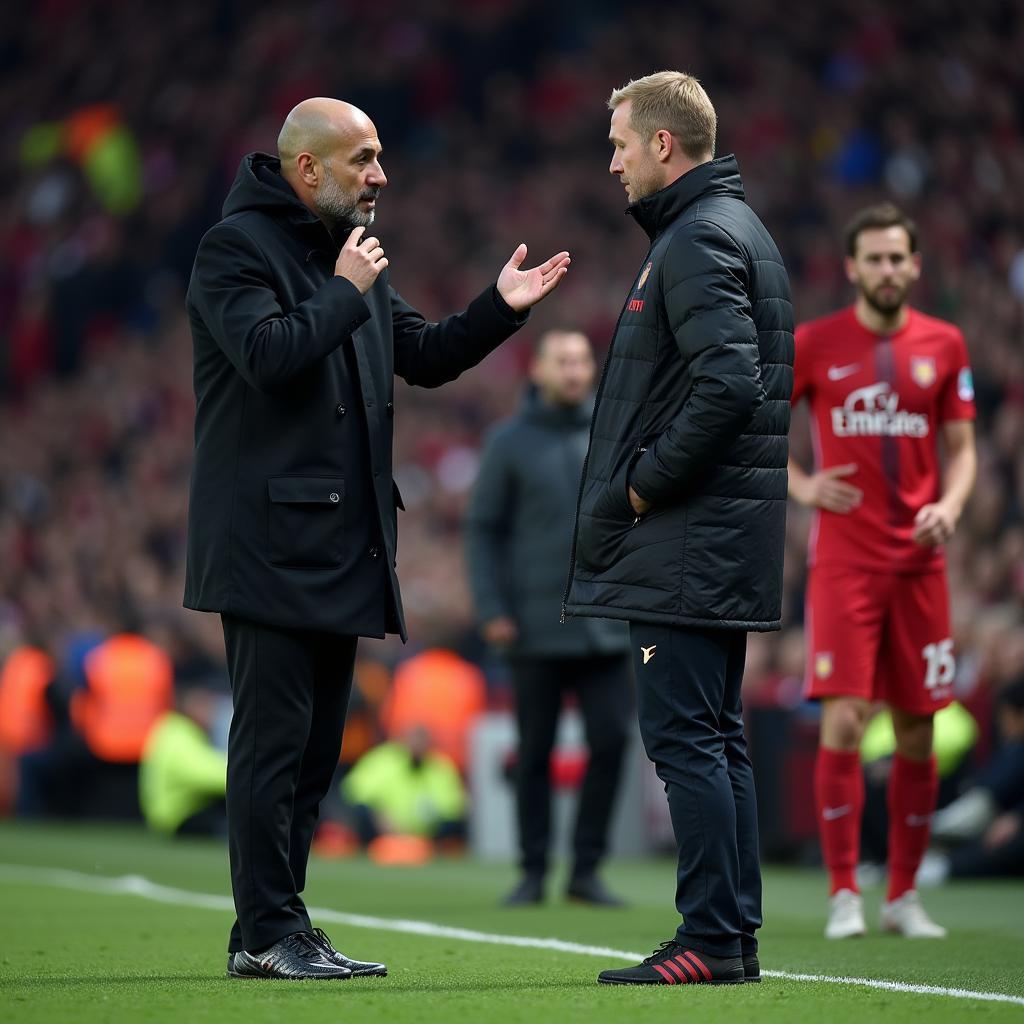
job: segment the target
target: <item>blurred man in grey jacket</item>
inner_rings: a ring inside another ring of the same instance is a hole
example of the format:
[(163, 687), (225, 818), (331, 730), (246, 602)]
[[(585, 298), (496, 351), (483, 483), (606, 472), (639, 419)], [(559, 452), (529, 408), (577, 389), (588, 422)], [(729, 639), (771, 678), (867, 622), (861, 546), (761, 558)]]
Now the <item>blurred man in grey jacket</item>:
[(574, 863), (567, 894), (572, 899), (606, 905), (620, 903), (602, 884), (596, 870), (605, 851), (633, 703), (626, 624), (587, 617), (559, 622), (578, 486), (588, 441), (595, 364), (590, 342), (581, 332), (552, 331), (540, 337), (531, 369), (531, 385), (517, 414), (495, 427), (486, 442), (466, 524), (469, 569), (477, 615), (485, 640), (508, 655), (515, 687), (520, 745), (517, 778), (517, 802), (523, 878), (505, 900), (508, 906), (542, 902), (550, 841), (550, 759), (564, 693), (577, 694), (590, 755), (580, 798), (574, 841)]

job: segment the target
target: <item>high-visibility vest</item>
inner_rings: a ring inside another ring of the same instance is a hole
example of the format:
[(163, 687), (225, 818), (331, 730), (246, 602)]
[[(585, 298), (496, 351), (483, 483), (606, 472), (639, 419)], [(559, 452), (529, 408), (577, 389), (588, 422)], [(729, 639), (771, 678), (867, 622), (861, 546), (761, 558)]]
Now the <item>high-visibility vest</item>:
[(55, 675), (55, 667), (52, 659), (44, 651), (28, 646), (21, 646), (12, 651), (0, 671), (0, 747), (16, 757), (45, 747), (52, 736), (53, 718), (46, 700), (46, 690)]
[(124, 633), (109, 638), (91, 651), (84, 661), (86, 687), (74, 695), (71, 708), (72, 719), (92, 753), (102, 760), (117, 763), (136, 763), (140, 760), (148, 733), (159, 717), (173, 706), (173, 668), (169, 657), (157, 646), (141, 636)]
[(486, 683), (482, 672), (474, 665), (450, 650), (434, 647), (401, 663), (395, 673), (392, 689), (382, 710), (382, 720), (389, 737), (396, 738), (414, 726), (424, 726), (430, 731), (433, 747), (447, 754), (461, 770), (466, 766), (468, 733), (475, 720), (486, 708)]

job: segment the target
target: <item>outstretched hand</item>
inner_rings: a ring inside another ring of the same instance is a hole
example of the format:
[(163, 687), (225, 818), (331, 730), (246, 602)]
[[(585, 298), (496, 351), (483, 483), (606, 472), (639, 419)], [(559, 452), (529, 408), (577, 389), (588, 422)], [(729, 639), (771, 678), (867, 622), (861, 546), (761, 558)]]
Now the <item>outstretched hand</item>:
[(497, 288), (504, 301), (516, 312), (525, 311), (549, 294), (560, 282), (567, 272), (570, 261), (569, 252), (562, 251), (538, 266), (525, 271), (520, 269), (527, 255), (527, 245), (520, 244), (502, 270), (497, 281)]

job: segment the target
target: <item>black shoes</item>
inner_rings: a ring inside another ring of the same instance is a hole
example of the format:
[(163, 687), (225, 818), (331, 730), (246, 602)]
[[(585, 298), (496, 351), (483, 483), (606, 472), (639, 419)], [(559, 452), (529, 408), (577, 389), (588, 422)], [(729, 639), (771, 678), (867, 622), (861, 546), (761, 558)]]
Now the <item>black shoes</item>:
[(598, 978), (598, 982), (606, 984), (636, 984), (640, 985), (663, 984), (708, 984), (712, 985), (743, 984), (745, 980), (744, 962), (742, 957), (721, 958), (694, 951), (674, 941), (664, 943), (640, 964), (633, 967), (603, 971)]
[(502, 904), (507, 907), (521, 906), (539, 904), (544, 901), (544, 883), (543, 876), (529, 873), (524, 876), (516, 887), (503, 899)]
[(343, 980), (360, 976), (387, 976), (387, 966), (381, 963), (352, 960), (335, 949), (322, 929), (317, 928), (310, 932), (296, 932), (285, 937), (267, 949), (257, 953), (242, 951), (228, 955), (227, 975), (234, 978), (273, 978), (291, 980)]
[(244, 950), (228, 955), (228, 976), (234, 978), (255, 978), (297, 980), (345, 980), (352, 977), (353, 972), (347, 967), (328, 959), (314, 935), (307, 932), (297, 932), (286, 936), (263, 951), (252, 953)]
[(757, 954), (744, 954), (742, 958), (743, 962), (744, 978), (744, 982), (760, 983), (761, 979), (759, 960)]
[(566, 893), (567, 899), (573, 902), (579, 902), (591, 905), (612, 908), (624, 907), (626, 903), (610, 892), (599, 877), (595, 874), (581, 876), (575, 877), (571, 880)]
[(350, 971), (352, 977), (367, 977), (371, 976), (382, 977), (387, 976), (388, 970), (386, 964), (373, 962), (366, 962), (350, 959), (333, 947), (329, 938), (321, 928), (313, 928), (312, 939), (319, 947), (325, 958), (331, 961), (337, 965)]
[[(595, 873), (584, 875), (574, 876), (567, 887), (566, 896), (570, 901), (608, 908), (625, 906), (625, 903), (607, 889), (602, 881)], [(532, 873), (526, 873), (519, 883), (503, 900), (503, 905), (509, 907), (539, 904), (544, 902), (544, 876)]]

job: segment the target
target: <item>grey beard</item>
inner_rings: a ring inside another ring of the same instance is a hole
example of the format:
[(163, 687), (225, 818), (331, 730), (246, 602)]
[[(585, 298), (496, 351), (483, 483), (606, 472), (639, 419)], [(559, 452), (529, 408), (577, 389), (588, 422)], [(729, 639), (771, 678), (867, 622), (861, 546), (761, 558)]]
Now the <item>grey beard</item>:
[(334, 228), (347, 227), (351, 229), (357, 227), (368, 227), (374, 222), (375, 210), (364, 212), (358, 208), (359, 196), (348, 196), (329, 173), (313, 198), (319, 216)]

